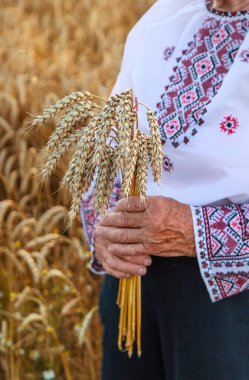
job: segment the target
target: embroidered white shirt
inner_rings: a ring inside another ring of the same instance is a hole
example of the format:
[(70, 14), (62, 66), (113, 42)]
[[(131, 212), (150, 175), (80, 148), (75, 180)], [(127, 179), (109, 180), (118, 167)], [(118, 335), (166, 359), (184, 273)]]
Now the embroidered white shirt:
[[(208, 0), (158, 0), (138, 22), (130, 32), (126, 42), (121, 68), (112, 93), (119, 93), (129, 88), (133, 89), (136, 101), (145, 103), (156, 112), (159, 123), (164, 155), (164, 162), (160, 186), (155, 184), (149, 167), (147, 195), (162, 195), (190, 205), (192, 211), (198, 258), (201, 272), (212, 301), (216, 301), (249, 288), (249, 225), (247, 221), (249, 217), (249, 171), (247, 167), (249, 160), (248, 140), (249, 136), (247, 107), (249, 100), (248, 84), (249, 76), (249, 12), (228, 13), (215, 11)], [(82, 217), (93, 251), (94, 226), (96, 217), (91, 200), (93, 188), (82, 200)], [(140, 130), (148, 133), (145, 109), (138, 106)], [(93, 254), (92, 269), (96, 273), (104, 273)], [(118, 197), (119, 191), (114, 192)]]

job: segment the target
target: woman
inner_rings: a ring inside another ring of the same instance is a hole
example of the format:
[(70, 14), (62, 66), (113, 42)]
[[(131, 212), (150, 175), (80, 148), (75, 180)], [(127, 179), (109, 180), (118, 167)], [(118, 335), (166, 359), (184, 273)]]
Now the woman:
[[(120, 72), (112, 94), (133, 88), (137, 102), (142, 101), (155, 110), (159, 124), (164, 154), (163, 178), (159, 187), (154, 184), (150, 171), (148, 177), (148, 196), (146, 209), (135, 196), (128, 200), (119, 200), (120, 182), (116, 179), (108, 214), (100, 220), (93, 206), (93, 190), (82, 201), (82, 217), (93, 254), (91, 268), (93, 272), (105, 275), (100, 297), (100, 312), (104, 329), (102, 374), (104, 380), (128, 379), (193, 380), (246, 380), (249, 376), (249, 291), (249, 231), (249, 184), (248, 113), (249, 95), (248, 90), (249, 68), (249, 0), (230, 0), (213, 3), (208, 0), (159, 0), (139, 21), (128, 35)], [(142, 356), (139, 360), (135, 355), (131, 358), (117, 350), (118, 309), (115, 305), (118, 286), (118, 279), (132, 274), (143, 275), (142, 284)], [(138, 106), (141, 130), (146, 132), (147, 125), (145, 112)]]

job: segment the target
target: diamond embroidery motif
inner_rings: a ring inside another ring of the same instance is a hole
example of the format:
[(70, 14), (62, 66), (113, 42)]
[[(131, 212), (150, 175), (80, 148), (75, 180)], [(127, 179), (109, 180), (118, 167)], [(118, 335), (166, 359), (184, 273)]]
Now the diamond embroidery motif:
[(195, 63), (195, 67), (196, 71), (199, 76), (203, 76), (205, 74), (209, 72), (213, 69), (214, 69), (214, 65), (210, 58), (208, 57), (206, 57), (201, 59)]
[(217, 207), (211, 206), (200, 206), (195, 207), (194, 219), (198, 227), (197, 240), (197, 246), (199, 250), (199, 254), (200, 266), (204, 280), (209, 289), (213, 302), (239, 293), (245, 290), (249, 289), (249, 275), (248, 271), (249, 261), (249, 228), (248, 224), (249, 220), (249, 204), (238, 205), (232, 204), (230, 205)]
[(235, 133), (239, 125), (238, 119), (234, 117), (231, 115), (224, 117), (223, 121), (220, 123), (220, 127), (221, 131), (226, 133), (229, 135), (230, 135)]
[(166, 154), (163, 158), (163, 168), (168, 172), (172, 172), (174, 169), (173, 163), (167, 155)]
[(249, 49), (243, 49), (240, 54), (239, 56), (241, 61), (245, 63), (249, 63)]
[(211, 40), (213, 47), (219, 47), (219, 46), (224, 44), (228, 39), (229, 37), (229, 33), (226, 29), (226, 27), (224, 27), (219, 29), (212, 35)]
[[(162, 143), (165, 144), (168, 140), (176, 149), (181, 144), (188, 144), (192, 137), (196, 135), (204, 122), (203, 116), (207, 111), (208, 106), (221, 87), (225, 76), (231, 67), (236, 57), (240, 47), (249, 28), (248, 19), (244, 17), (234, 19), (220, 18), (209, 16), (203, 23), (200, 29), (195, 35), (193, 40), (188, 43), (187, 48), (183, 51), (181, 56), (176, 59), (177, 64), (175, 66), (159, 102), (157, 103), (156, 112), (159, 125)], [(239, 124), (238, 120), (234, 117), (230, 115), (224, 118), (220, 125), (221, 131), (230, 135), (235, 133)], [(249, 60), (249, 49), (246, 53), (240, 52), (240, 59)], [(164, 53), (170, 55), (170, 48), (166, 48)]]
[(172, 47), (167, 47), (164, 51), (164, 60), (167, 61), (169, 60), (174, 52), (175, 48), (174, 46), (170, 46)]

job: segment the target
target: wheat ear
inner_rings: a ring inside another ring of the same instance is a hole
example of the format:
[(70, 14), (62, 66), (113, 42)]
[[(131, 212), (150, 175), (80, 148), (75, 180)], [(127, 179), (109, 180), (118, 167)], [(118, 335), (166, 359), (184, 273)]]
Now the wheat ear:
[(162, 145), (160, 137), (158, 122), (157, 121), (154, 112), (148, 108), (147, 113), (147, 117), (150, 129), (150, 136), (151, 134), (149, 145), (148, 145), (151, 164), (153, 174), (155, 182), (159, 184), (161, 177), (162, 165), (163, 161)]
[(136, 168), (138, 153), (139, 142), (137, 135), (135, 135), (130, 145), (129, 152), (129, 153), (126, 158), (125, 166), (125, 170), (123, 170), (122, 190), (121, 195), (123, 197), (127, 197), (130, 195), (130, 191), (135, 172)]
[(47, 148), (50, 153), (56, 148), (64, 137), (66, 137), (79, 122), (82, 123), (89, 118), (93, 118), (95, 114), (94, 111), (95, 109), (100, 108), (97, 104), (89, 101), (90, 102), (81, 102), (73, 106), (60, 120), (55, 130), (51, 136), (47, 144)]
[(141, 134), (138, 138), (138, 149), (137, 168), (136, 175), (137, 183), (137, 187), (138, 195), (139, 195), (142, 202), (145, 202), (146, 197), (147, 185), (147, 181), (148, 159), (148, 136), (144, 134)]
[(54, 117), (63, 110), (74, 104), (83, 100), (87, 98), (88, 99), (92, 99), (93, 97), (94, 96), (87, 91), (78, 91), (71, 94), (70, 94), (61, 99), (52, 105), (46, 108), (42, 114), (36, 116), (33, 120), (31, 126), (37, 126), (39, 127), (46, 123), (46, 122)]
[(79, 141), (82, 135), (82, 131), (76, 130), (76, 131), (68, 135), (66, 139), (62, 140), (62, 141), (54, 152), (49, 156), (41, 173), (43, 178), (44, 179), (52, 174), (56, 168), (62, 156)]

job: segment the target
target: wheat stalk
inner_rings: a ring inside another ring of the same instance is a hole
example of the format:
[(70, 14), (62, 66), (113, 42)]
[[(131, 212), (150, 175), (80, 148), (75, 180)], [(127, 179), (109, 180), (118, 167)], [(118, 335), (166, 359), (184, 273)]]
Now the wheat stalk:
[[(114, 180), (120, 169), (122, 173), (122, 197), (133, 195), (138, 195), (143, 203), (146, 199), (147, 172), (148, 166), (148, 155), (150, 158), (154, 179), (158, 183), (161, 177), (162, 151), (158, 125), (154, 113), (145, 105), (147, 112), (147, 118), (150, 130), (150, 136), (139, 133), (138, 116), (133, 103), (133, 91), (129, 89), (123, 93), (114, 95), (108, 99), (103, 108), (99, 107), (99, 113), (94, 114), (87, 125), (76, 133), (79, 138), (73, 156), (60, 186), (68, 186), (72, 201), (69, 213), (69, 224), (72, 224), (73, 219), (78, 215), (83, 194), (87, 193), (95, 177), (94, 195), (94, 206), (103, 215), (108, 207), (109, 200)], [(120, 287), (117, 301), (120, 308), (120, 316), (118, 346), (122, 350), (122, 338), (126, 340), (126, 349), (130, 358), (132, 355), (134, 342), (137, 338), (138, 355), (141, 356), (141, 280), (136, 275), (126, 281), (120, 280)], [(75, 101), (66, 105), (67, 111), (58, 124), (48, 143), (48, 148), (52, 153), (46, 164), (43, 174), (50, 175), (59, 161), (61, 151), (64, 153), (69, 149), (65, 142), (70, 141), (71, 132), (76, 122), (83, 122), (85, 117), (80, 105), (75, 106)], [(57, 114), (63, 109), (62, 104), (59, 100), (55, 105), (48, 109), (32, 124), (36, 124)], [(43, 281), (47, 282), (49, 278), (58, 277), (68, 282), (68, 278), (59, 271), (51, 270), (45, 277)], [(90, 311), (82, 325), (80, 336), (80, 343), (84, 341), (85, 331), (91, 315)], [(43, 260), (47, 253), (46, 249), (43, 254)], [(71, 99), (70, 95), (63, 99)], [(89, 111), (92, 106), (89, 102)], [(86, 99), (84, 107), (88, 103)], [(74, 108), (68, 108), (74, 104)], [(74, 305), (74, 301), (68, 305)], [(95, 95), (90, 96), (97, 99)], [(39, 267), (42, 265), (40, 260)]]
[(77, 121), (83, 123), (86, 119), (94, 117), (94, 110), (100, 108), (96, 103), (90, 102), (81, 102), (77, 104), (63, 116), (54, 132), (51, 136), (47, 144), (47, 149), (50, 154), (59, 144), (64, 137), (67, 136), (68, 132), (71, 132), (73, 128), (77, 125)]
[(25, 247), (28, 249), (36, 249), (42, 246), (48, 242), (56, 240), (62, 240), (60, 241), (70, 242), (70, 240), (66, 237), (59, 234), (53, 233), (49, 233), (42, 236), (36, 237), (28, 242)]
[(136, 168), (138, 155), (139, 153), (139, 139), (136, 134), (131, 142), (129, 147), (130, 153), (128, 157), (126, 159), (125, 165), (126, 169), (124, 172), (122, 184), (122, 190), (121, 195), (122, 197), (126, 197), (130, 195), (130, 191)]
[(82, 301), (82, 297), (80, 296), (78, 297), (77, 297), (71, 300), (65, 304), (61, 310), (61, 315), (64, 316), (70, 313), (75, 306), (80, 302)]
[(45, 211), (39, 219), (36, 224), (36, 230), (37, 234), (41, 234), (41, 232), (45, 229), (47, 229), (47, 225), (50, 224), (54, 217), (59, 214), (60, 215), (61, 213), (64, 214), (66, 213), (66, 208), (63, 206), (54, 206), (49, 209)]
[(55, 151), (50, 155), (41, 173), (43, 178), (44, 179), (51, 175), (53, 173), (57, 166), (59, 161), (64, 154), (74, 145), (80, 140), (82, 132), (77, 130), (72, 133), (69, 134), (69, 136), (61, 141), (59, 145)]
[(21, 249), (22, 250), (18, 250), (17, 254), (20, 258), (24, 259), (23, 260), (27, 265), (31, 272), (34, 283), (36, 284), (39, 282), (40, 276), (38, 268), (34, 260), (28, 251)]
[(22, 220), (14, 227), (14, 228), (12, 232), (12, 236), (13, 240), (17, 240), (17, 239), (21, 232), (25, 227), (30, 226), (32, 227), (36, 225), (36, 220), (33, 218), (27, 218)]
[(67, 171), (61, 183), (61, 187), (68, 186), (72, 194), (75, 190), (75, 186), (80, 178), (81, 181), (81, 175), (87, 163), (87, 161), (91, 152), (92, 145), (91, 144), (94, 137), (96, 131), (96, 127), (98, 119), (98, 115), (96, 115), (88, 126), (89, 127), (85, 128), (78, 142), (76, 147), (75, 152), (71, 160)]
[(86, 99), (92, 99), (92, 95), (89, 92), (85, 91), (78, 91), (66, 96), (44, 110), (42, 114), (36, 116), (32, 122), (32, 126), (37, 126), (39, 127), (46, 123), (49, 120), (56, 116), (57, 114), (66, 109), (72, 105)]
[(62, 280), (68, 284), (72, 289), (74, 289), (76, 294), (78, 294), (79, 293), (77, 289), (75, 287), (72, 281), (61, 271), (57, 269), (52, 269), (47, 272), (49, 273), (45, 273), (42, 279), (44, 286), (46, 286), (49, 280), (54, 279), (54, 278)]
[(150, 138), (149, 149), (151, 165), (154, 177), (155, 182), (159, 184), (159, 183), (161, 179), (161, 170), (163, 161), (163, 155), (161, 146), (161, 142), (158, 123), (155, 116), (154, 112), (148, 108), (147, 113), (147, 117), (150, 129)]
[(150, 142), (150, 139), (145, 134), (141, 134), (138, 139), (138, 144), (139, 148), (138, 148), (137, 169), (136, 175), (137, 179), (137, 185), (138, 195), (139, 195), (142, 202), (145, 202), (147, 189), (147, 181), (148, 159), (148, 139)]
[(95, 192), (94, 207), (99, 210), (102, 215), (104, 214), (105, 210), (106, 200), (108, 203), (109, 199), (106, 195), (106, 191), (108, 187), (108, 180), (109, 180), (108, 176), (109, 168), (111, 164), (111, 150), (109, 146), (108, 146), (104, 148), (106, 149), (102, 155), (102, 159), (98, 167), (98, 172), (95, 184)]
[(22, 323), (18, 326), (17, 331), (20, 333), (24, 331), (32, 324), (36, 322), (38, 322), (44, 326), (47, 326), (47, 322), (42, 315), (41, 315), (37, 313), (32, 313), (23, 319)]
[(82, 322), (82, 323), (79, 334), (78, 340), (79, 346), (82, 346), (84, 344), (86, 337), (86, 332), (89, 326), (91, 321), (94, 314), (98, 309), (98, 305), (96, 305), (87, 313)]

